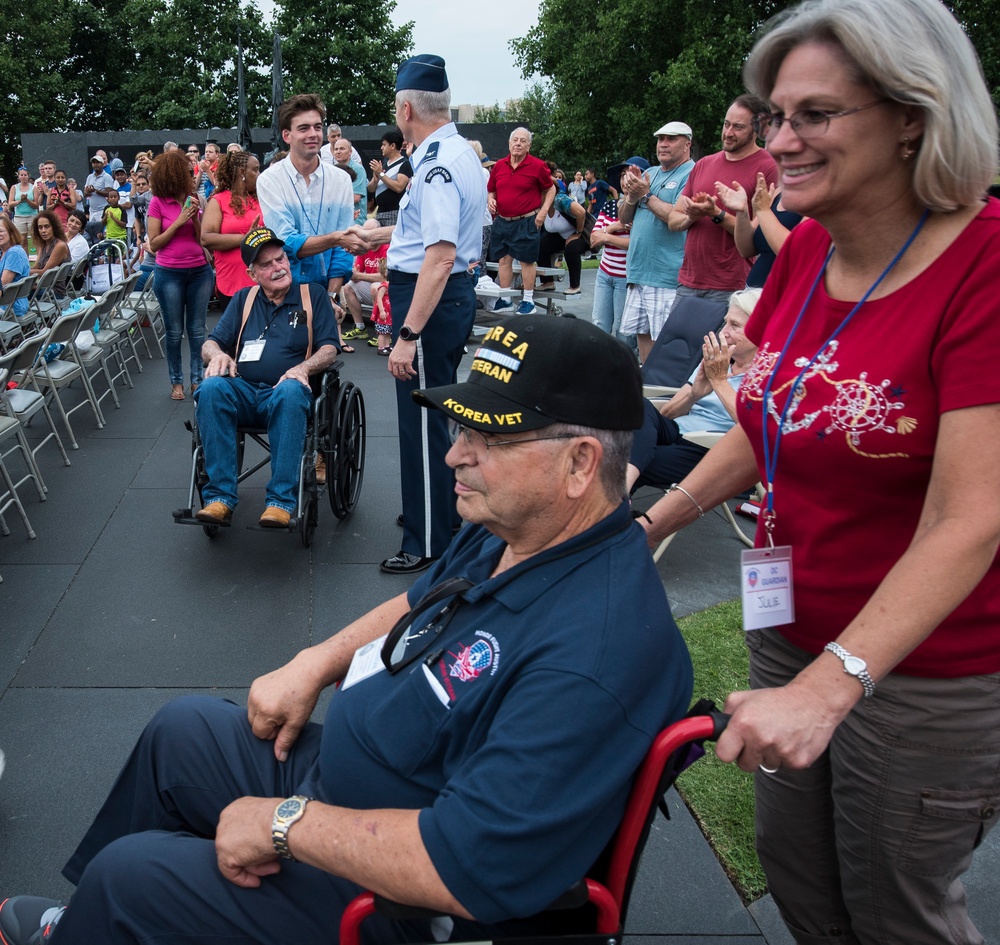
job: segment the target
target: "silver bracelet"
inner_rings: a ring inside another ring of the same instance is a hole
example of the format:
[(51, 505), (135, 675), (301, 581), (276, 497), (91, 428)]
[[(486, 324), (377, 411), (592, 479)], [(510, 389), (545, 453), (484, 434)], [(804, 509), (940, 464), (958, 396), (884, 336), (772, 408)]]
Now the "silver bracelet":
[(705, 511), (689, 492), (677, 483), (673, 483), (667, 490), (666, 494), (668, 495), (675, 491), (679, 491), (685, 495), (690, 500), (697, 510), (699, 517), (704, 517)]

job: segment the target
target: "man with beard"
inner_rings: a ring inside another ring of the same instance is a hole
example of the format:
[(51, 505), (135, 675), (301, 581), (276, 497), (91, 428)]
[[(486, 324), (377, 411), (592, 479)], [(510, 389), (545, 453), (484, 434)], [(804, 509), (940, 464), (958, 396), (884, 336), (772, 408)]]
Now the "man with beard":
[(758, 172), (762, 173), (769, 184), (777, 184), (777, 169), (773, 158), (757, 144), (759, 116), (769, 112), (766, 103), (752, 95), (744, 94), (735, 99), (727, 111), (723, 126), (721, 151), (703, 158), (696, 163), (681, 194), (668, 218), (668, 227), (675, 232), (687, 231), (684, 259), (679, 275), (676, 299), (693, 295), (727, 302), (732, 292), (744, 288), (750, 264), (737, 250), (733, 236), (736, 218), (717, 203), (715, 184), (718, 180), (731, 187), (741, 185), (747, 193), (754, 193)]

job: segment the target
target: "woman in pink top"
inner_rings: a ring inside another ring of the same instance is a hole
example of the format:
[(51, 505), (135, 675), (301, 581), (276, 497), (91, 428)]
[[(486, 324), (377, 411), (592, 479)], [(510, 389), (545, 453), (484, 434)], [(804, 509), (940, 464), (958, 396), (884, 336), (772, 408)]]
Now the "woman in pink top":
[(160, 306), (166, 329), (166, 349), (172, 400), (185, 399), (181, 346), (182, 334), (187, 333), (190, 358), (190, 392), (194, 393), (203, 376), (201, 348), (205, 340), (207, 309), (214, 285), (214, 274), (201, 244), (199, 207), (189, 162), (180, 151), (162, 153), (154, 162), (149, 176), (153, 196), (147, 212), (147, 230), (150, 249), (155, 253), (154, 292)]
[(216, 283), (217, 293), (224, 307), (239, 289), (253, 285), (241, 256), (240, 245), (246, 233), (253, 228), (260, 225), (261, 213), (256, 194), (256, 183), (260, 172), (259, 161), (253, 154), (241, 151), (223, 155), (219, 160), (216, 172), (216, 189), (208, 201), (202, 222), (202, 245), (214, 253), (216, 269)]

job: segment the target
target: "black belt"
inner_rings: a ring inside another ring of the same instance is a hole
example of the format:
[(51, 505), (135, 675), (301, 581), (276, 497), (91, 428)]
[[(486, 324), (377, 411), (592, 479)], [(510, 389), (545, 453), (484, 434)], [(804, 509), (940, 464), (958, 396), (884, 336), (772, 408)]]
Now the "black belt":
[[(387, 280), (391, 283), (415, 283), (418, 278), (418, 273), (412, 273), (391, 269), (387, 270)], [(471, 278), (471, 274), (466, 271), (460, 271), (450, 275), (447, 281), (450, 281), (465, 277)]]
[(521, 215), (512, 217), (508, 217), (500, 215), (500, 218), (506, 221), (511, 222), (535, 216), (541, 208), (536, 208), (536, 209)]

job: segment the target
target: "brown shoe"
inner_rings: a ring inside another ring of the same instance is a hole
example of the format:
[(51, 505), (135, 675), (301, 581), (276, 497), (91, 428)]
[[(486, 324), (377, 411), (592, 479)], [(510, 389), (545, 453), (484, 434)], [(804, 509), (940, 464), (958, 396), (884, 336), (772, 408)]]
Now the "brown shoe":
[(291, 516), (289, 512), (274, 506), (267, 506), (259, 521), (259, 526), (264, 527), (282, 528), (288, 526)]
[(316, 476), (316, 480), (319, 485), (325, 484), (327, 480), (327, 472), (324, 454), (318, 452), (315, 466)]
[(196, 513), (194, 517), (199, 521), (214, 524), (220, 524), (228, 521), (232, 515), (232, 509), (220, 501), (215, 501), (210, 503)]

